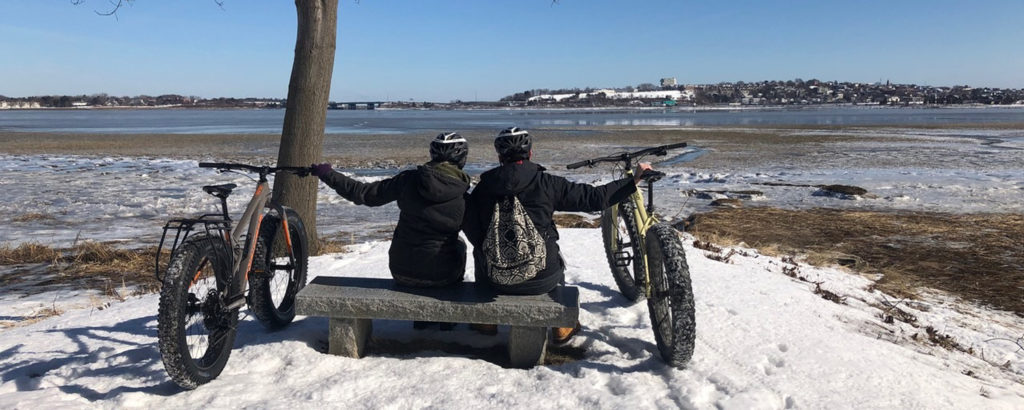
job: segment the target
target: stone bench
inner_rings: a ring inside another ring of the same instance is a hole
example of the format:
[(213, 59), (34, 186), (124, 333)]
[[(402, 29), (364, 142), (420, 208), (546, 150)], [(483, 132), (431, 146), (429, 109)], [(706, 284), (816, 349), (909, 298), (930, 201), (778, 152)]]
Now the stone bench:
[(579, 293), (576, 287), (560, 286), (548, 294), (532, 296), (514, 295), (497, 295), (492, 291), (468, 281), (446, 289), (400, 287), (390, 279), (318, 276), (297, 294), (296, 313), (301, 315), (329, 317), (329, 353), (356, 358), (363, 357), (372, 329), (372, 319), (491, 324), (510, 325), (508, 345), (509, 364), (514, 367), (528, 368), (543, 362), (550, 327), (574, 327), (579, 315)]

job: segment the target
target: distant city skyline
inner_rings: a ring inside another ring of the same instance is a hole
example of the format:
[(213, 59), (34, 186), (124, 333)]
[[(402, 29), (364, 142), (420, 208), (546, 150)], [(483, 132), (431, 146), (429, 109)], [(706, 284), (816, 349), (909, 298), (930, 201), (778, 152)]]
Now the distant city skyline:
[[(523, 90), (627, 86), (675, 77), (681, 85), (801, 79), (830, 81), (914, 83), (919, 85), (1024, 88), (1024, 30), (1017, 20), (1024, 14), (1024, 1), (865, 1), (845, 3), (812, 1), (706, 2), (664, 0), (627, 3), (609, 0), (543, 0), (508, 2), (380, 0), (339, 1), (338, 40), (330, 99), (337, 101), (366, 100), (413, 101), (494, 100)], [(255, 97), (282, 98), (287, 94), (295, 37), (295, 3), (276, 0), (226, 0), (222, 9), (213, 0), (137, 1), (119, 11), (117, 18), (98, 16), (93, 10), (109, 10), (109, 2), (89, 0), (74, 6), (71, 1), (11, 1), (0, 3), (0, 53), (7, 62), (0, 65), (0, 96), (108, 94), (112, 95), (175, 94), (209, 97)]]

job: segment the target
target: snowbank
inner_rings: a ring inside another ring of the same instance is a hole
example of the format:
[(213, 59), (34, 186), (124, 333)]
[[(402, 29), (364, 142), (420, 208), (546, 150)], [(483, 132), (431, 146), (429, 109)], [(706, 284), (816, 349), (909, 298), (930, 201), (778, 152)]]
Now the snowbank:
[[(585, 351), (581, 360), (527, 370), (507, 369), (488, 360), (488, 353), (504, 339), (479, 335), (460, 327), (453, 332), (413, 331), (407, 322), (376, 322), (374, 337), (402, 347), (358, 360), (324, 355), (327, 323), (323, 318), (301, 318), (282, 332), (266, 333), (251, 317), (242, 321), (234, 352), (222, 376), (195, 391), (181, 392), (165, 375), (156, 344), (156, 295), (137, 297), (105, 308), (73, 310), (49, 319), (0, 331), (0, 407), (11, 408), (304, 408), (515, 407), (548, 408), (1024, 408), (1024, 353), (1013, 343), (989, 339), (1021, 337), (1024, 327), (1014, 315), (974, 307), (939, 295), (899, 306), (917, 317), (917, 327), (898, 321), (884, 323), (878, 306), (885, 300), (897, 300), (867, 289), (871, 281), (842, 271), (799, 266), (799, 275), (845, 298), (845, 304), (833, 304), (813, 292), (815, 285), (781, 274), (788, 263), (745, 250), (728, 264), (710, 260), (687, 243), (696, 300), (698, 331), (695, 357), (687, 370), (674, 370), (659, 361), (645, 304), (630, 306), (617, 291), (606, 266), (598, 229), (563, 229), (561, 242), (567, 265), (567, 282), (580, 287), (584, 330), (571, 346)], [(372, 242), (351, 247), (347, 253), (312, 258), (312, 274), (386, 276), (388, 242)], [(930, 325), (974, 353), (946, 349), (927, 342), (924, 327)], [(446, 352), (454, 342), (466, 347)]]

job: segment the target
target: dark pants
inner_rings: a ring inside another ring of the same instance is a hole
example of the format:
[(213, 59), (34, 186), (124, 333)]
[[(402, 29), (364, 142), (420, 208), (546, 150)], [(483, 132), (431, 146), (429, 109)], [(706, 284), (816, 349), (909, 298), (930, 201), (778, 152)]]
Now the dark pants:
[(536, 277), (525, 282), (515, 285), (502, 285), (493, 283), (487, 276), (486, 271), (487, 269), (486, 258), (476, 247), (474, 253), (475, 270), (474, 274), (477, 285), (485, 285), (503, 294), (535, 295), (544, 294), (551, 291), (557, 286), (564, 283), (564, 261), (559, 252), (556, 266), (549, 266)]
[(435, 287), (446, 287), (463, 281), (465, 271), (467, 246), (461, 239), (456, 237), (453, 242), (454, 246), (453, 258), (457, 258), (458, 263), (453, 266), (451, 270), (443, 275), (439, 275), (439, 279), (428, 279), (410, 276), (392, 270), (392, 275), (397, 284), (403, 286), (424, 288)]

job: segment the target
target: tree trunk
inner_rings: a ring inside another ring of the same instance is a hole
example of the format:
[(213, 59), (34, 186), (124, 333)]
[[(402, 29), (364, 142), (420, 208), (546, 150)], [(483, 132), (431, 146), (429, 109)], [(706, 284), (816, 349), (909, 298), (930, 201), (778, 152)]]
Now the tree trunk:
[[(338, 0), (295, 0), (298, 22), (294, 61), (290, 81), (277, 166), (307, 166), (321, 160), (327, 109), (335, 55)], [(275, 178), (273, 195), (276, 200), (296, 210), (304, 221), (311, 247), (311, 254), (316, 254), (319, 247), (316, 224), (316, 205), (318, 180), (312, 177), (302, 178), (282, 173)]]

